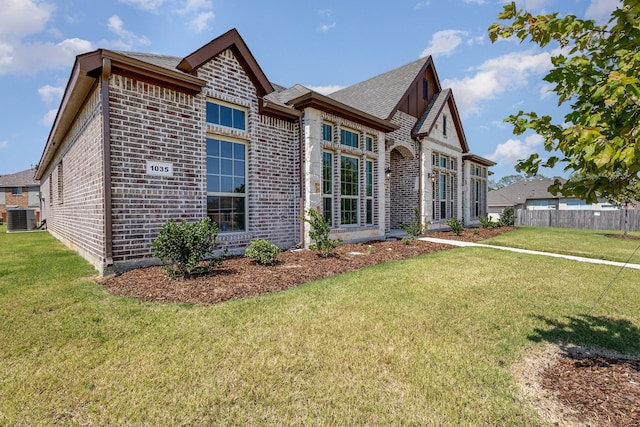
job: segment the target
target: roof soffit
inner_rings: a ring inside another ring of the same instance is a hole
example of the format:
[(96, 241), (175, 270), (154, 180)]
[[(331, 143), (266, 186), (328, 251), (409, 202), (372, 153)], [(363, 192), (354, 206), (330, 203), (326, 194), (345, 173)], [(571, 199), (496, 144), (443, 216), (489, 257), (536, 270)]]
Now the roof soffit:
[(177, 68), (182, 71), (191, 74), (195, 73), (198, 68), (227, 49), (231, 49), (236, 57), (256, 88), (259, 96), (263, 96), (274, 91), (274, 88), (255, 59), (248, 47), (236, 29), (234, 28), (200, 48), (184, 58), (178, 65)]

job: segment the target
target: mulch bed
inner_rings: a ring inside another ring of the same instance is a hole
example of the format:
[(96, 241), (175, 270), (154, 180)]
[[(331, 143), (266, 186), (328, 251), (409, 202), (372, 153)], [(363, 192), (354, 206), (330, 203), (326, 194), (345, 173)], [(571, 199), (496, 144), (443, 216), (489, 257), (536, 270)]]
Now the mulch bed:
[[(100, 280), (102, 284), (110, 293), (137, 298), (146, 301), (191, 303), (210, 305), (233, 299), (252, 297), (284, 290), (315, 280), (389, 261), (402, 259), (453, 248), (448, 245), (413, 240), (407, 245), (400, 240), (361, 244), (346, 244), (338, 247), (333, 256), (326, 258), (320, 257), (316, 251), (282, 251), (275, 266), (261, 266), (243, 257), (230, 257), (210, 275), (183, 279), (169, 279), (161, 267), (150, 267), (138, 269)], [(621, 358), (590, 355), (578, 358), (561, 355), (542, 372), (542, 386), (566, 406), (583, 415), (577, 418), (586, 426), (600, 425), (607, 426), (640, 426), (640, 362)], [(462, 236), (456, 236), (451, 232), (428, 233), (429, 237), (477, 242), (515, 228), (503, 227), (492, 230), (484, 229), (466, 229)]]

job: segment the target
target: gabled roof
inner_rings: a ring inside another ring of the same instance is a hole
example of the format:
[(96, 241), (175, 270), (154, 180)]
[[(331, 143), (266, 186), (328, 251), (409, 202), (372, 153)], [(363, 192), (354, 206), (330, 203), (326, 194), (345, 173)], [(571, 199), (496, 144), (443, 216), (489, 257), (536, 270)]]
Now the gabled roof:
[(425, 137), (429, 135), (439, 117), (440, 117), (445, 106), (448, 104), (452, 117), (452, 122), (456, 129), (460, 142), (463, 153), (467, 153), (469, 149), (457, 108), (451, 89), (445, 89), (435, 95), (423, 115), (416, 124), (412, 133), (413, 137)]
[(274, 91), (274, 89), (237, 30), (233, 28), (187, 56), (181, 60), (176, 68), (188, 74), (195, 74), (198, 68), (227, 49), (231, 49), (256, 88), (259, 96), (263, 96)]
[[(492, 190), (488, 192), (488, 206), (513, 206), (524, 203), (528, 200), (545, 199), (558, 199), (566, 197), (559, 193), (555, 196), (547, 190), (551, 186), (556, 178), (533, 178), (531, 179), (523, 179), (498, 190)], [(560, 178), (561, 183), (567, 180)]]
[[(397, 108), (414, 81), (422, 76), (427, 66), (432, 65), (431, 55), (382, 74), (327, 95), (331, 98), (385, 120), (391, 119)], [(439, 83), (436, 78), (437, 86), (440, 91)]]
[(39, 186), (39, 181), (35, 180), (34, 178), (36, 170), (34, 169), (30, 169), (23, 171), (19, 172), (0, 176), (0, 187), (16, 187), (35, 186)]

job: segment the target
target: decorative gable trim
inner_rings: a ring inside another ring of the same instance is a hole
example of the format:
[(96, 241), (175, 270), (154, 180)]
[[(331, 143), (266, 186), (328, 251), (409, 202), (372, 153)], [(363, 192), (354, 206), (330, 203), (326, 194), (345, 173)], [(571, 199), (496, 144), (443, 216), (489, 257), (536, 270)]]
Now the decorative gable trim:
[(184, 58), (178, 65), (177, 68), (182, 71), (189, 74), (195, 74), (198, 68), (227, 49), (232, 51), (254, 85), (258, 93), (261, 97), (274, 91), (274, 87), (269, 81), (244, 41), (236, 29), (234, 28), (200, 48)]

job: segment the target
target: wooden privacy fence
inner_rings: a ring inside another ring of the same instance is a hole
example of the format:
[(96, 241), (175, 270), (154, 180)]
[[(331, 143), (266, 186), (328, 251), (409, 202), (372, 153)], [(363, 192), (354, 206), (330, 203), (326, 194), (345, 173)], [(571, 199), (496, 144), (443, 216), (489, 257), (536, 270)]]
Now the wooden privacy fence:
[[(604, 211), (586, 210), (525, 210), (519, 209), (517, 212), (517, 225), (530, 226), (538, 226), (603, 230), (624, 230), (625, 210), (608, 210)], [(629, 231), (640, 231), (640, 210), (627, 210), (628, 216), (627, 218)]]

